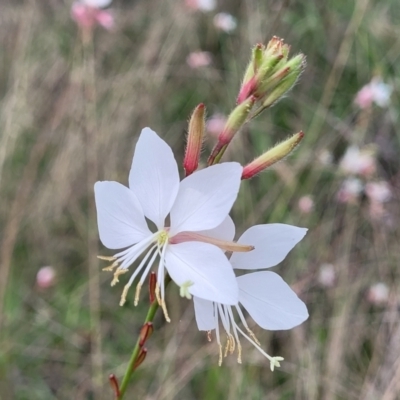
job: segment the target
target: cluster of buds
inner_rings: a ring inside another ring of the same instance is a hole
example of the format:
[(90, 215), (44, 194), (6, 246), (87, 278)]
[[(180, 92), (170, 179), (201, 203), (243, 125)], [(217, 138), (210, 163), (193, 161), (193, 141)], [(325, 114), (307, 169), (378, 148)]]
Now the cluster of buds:
[(246, 70), (237, 100), (238, 105), (242, 103), (252, 96), (256, 98), (259, 105), (252, 115), (254, 117), (273, 104), (277, 101), (294, 86), (306, 66), (305, 56), (301, 53), (289, 59), (290, 45), (284, 44), (283, 40), (274, 36), (266, 46), (259, 44), (254, 47), (251, 60)]
[[(254, 47), (250, 62), (245, 72), (242, 84), (237, 99), (237, 105), (229, 116), (224, 128), (218, 137), (218, 141), (209, 158), (208, 164), (212, 165), (220, 160), (230, 142), (243, 125), (260, 114), (279, 100), (295, 85), (306, 65), (305, 56), (301, 53), (289, 59), (290, 46), (286, 44), (279, 37), (273, 37), (266, 46), (259, 44)], [(271, 163), (268, 156), (268, 162), (263, 162), (267, 167), (285, 157), (302, 139), (303, 135), (300, 133), (289, 139), (290, 144), (294, 142), (295, 146), (285, 145), (277, 149), (278, 155), (274, 154), (275, 161)], [(257, 173), (266, 168), (260, 165), (252, 169)], [(254, 173), (243, 177), (245, 179), (252, 177)]]

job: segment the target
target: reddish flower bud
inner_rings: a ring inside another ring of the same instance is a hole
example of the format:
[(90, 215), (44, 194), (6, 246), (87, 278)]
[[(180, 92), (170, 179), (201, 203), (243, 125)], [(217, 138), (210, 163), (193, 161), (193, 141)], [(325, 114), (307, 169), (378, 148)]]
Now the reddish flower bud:
[(142, 364), (146, 357), (147, 353), (147, 349), (145, 348), (141, 348), (141, 349), (133, 367), (133, 371), (139, 367)]
[(243, 168), (242, 179), (248, 179), (252, 177), (274, 164), (281, 160), (293, 151), (304, 137), (304, 132), (299, 132), (283, 142), (277, 145), (260, 156)]
[(155, 293), (157, 281), (157, 277), (155, 272), (151, 272), (149, 282), (149, 296), (150, 304), (152, 304), (155, 300)]
[(139, 346), (141, 347), (145, 344), (146, 340), (150, 337), (154, 330), (153, 325), (151, 322), (146, 322), (142, 327), (140, 331), (139, 338)]
[(115, 399), (118, 399), (120, 395), (120, 393), (118, 381), (114, 374), (110, 374), (109, 377), (109, 381), (111, 386), (113, 390), (115, 395)]
[(187, 143), (183, 165), (187, 176), (193, 173), (198, 167), (201, 150), (203, 139), (205, 127), (205, 107), (202, 103), (197, 106), (193, 112), (189, 122), (188, 136)]

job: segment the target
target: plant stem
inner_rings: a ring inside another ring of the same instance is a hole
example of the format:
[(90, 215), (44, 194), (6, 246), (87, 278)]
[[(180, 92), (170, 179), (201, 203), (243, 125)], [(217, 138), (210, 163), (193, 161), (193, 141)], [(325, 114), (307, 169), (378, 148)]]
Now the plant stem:
[[(119, 390), (119, 394), (117, 398), (118, 400), (122, 400), (126, 392), (128, 385), (135, 370), (134, 366), (137, 359), (141, 350), (142, 346), (140, 346), (140, 335), (136, 342), (135, 346), (133, 350), (125, 373)], [(160, 307), (156, 299), (150, 306), (149, 308), (143, 325), (149, 322), (153, 322), (153, 320), (158, 309)], [(171, 280), (168, 274), (165, 279), (165, 286), (167, 286)]]

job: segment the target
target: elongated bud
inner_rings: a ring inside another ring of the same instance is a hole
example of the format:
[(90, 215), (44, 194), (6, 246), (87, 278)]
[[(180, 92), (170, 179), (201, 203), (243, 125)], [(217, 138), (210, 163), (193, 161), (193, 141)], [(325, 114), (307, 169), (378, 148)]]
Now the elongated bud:
[(118, 381), (115, 375), (114, 374), (110, 374), (109, 377), (109, 381), (111, 386), (114, 392), (115, 398), (116, 399), (118, 399), (120, 395), (120, 393)]
[(299, 132), (283, 142), (277, 145), (260, 156), (243, 168), (242, 179), (247, 179), (251, 178), (262, 171), (281, 160), (291, 153), (304, 137), (304, 132)]
[(205, 125), (205, 106), (201, 103), (196, 107), (191, 116), (189, 123), (188, 136), (187, 143), (183, 165), (187, 176), (193, 173), (198, 167), (202, 144), (204, 135)]
[(306, 60), (304, 54), (300, 54), (293, 58), (281, 69), (274, 74), (263, 86), (262, 90), (267, 93), (263, 97), (261, 106), (252, 114), (251, 119), (252, 119), (259, 115), (261, 112), (270, 107), (284, 96), (287, 92), (291, 90), (298, 80), (305, 68), (306, 64)]
[(157, 281), (157, 277), (155, 272), (151, 272), (149, 280), (149, 300), (151, 305), (155, 300), (155, 293)]
[(258, 79), (256, 75), (258, 73), (259, 69), (262, 64), (263, 60), (263, 53), (265, 49), (265, 46), (261, 44), (258, 44), (253, 48), (252, 57), (246, 69), (242, 83), (237, 99), (237, 104), (240, 104), (252, 95), (255, 91), (257, 87), (258, 83)]
[(246, 99), (243, 103), (238, 105), (231, 113), (222, 132), (218, 138), (218, 142), (214, 148), (208, 160), (208, 165), (213, 165), (220, 160), (228, 145), (236, 134), (246, 121), (247, 118), (256, 100), (254, 96), (249, 97), (251, 98)]
[(141, 349), (138, 356), (132, 369), (133, 371), (135, 370), (142, 364), (146, 357), (147, 353), (147, 348), (141, 348)]
[(140, 331), (139, 338), (139, 346), (142, 347), (145, 343), (149, 337), (150, 337), (154, 330), (153, 325), (151, 322), (146, 322), (142, 327)]

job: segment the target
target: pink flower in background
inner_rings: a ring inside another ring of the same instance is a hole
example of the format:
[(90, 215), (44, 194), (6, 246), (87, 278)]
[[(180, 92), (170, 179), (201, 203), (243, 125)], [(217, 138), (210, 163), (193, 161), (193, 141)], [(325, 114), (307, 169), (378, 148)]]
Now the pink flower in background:
[(37, 274), (36, 278), (36, 282), (37, 286), (41, 289), (46, 289), (54, 285), (56, 276), (56, 273), (53, 267), (49, 266), (41, 267)]
[(381, 181), (377, 182), (370, 182), (366, 184), (365, 188), (365, 192), (367, 196), (371, 202), (382, 203), (389, 201), (392, 195), (392, 191), (390, 186), (388, 182), (384, 181)]
[(320, 268), (318, 274), (318, 281), (322, 287), (333, 287), (335, 283), (336, 279), (336, 274), (334, 265), (326, 263), (325, 263), (320, 266)]
[(356, 146), (349, 146), (346, 151), (339, 164), (339, 168), (346, 174), (352, 174), (356, 175), (369, 176), (375, 173), (376, 169), (376, 159), (375, 150), (369, 146), (365, 146), (365, 147), (361, 149)]
[(384, 283), (380, 282), (373, 285), (368, 289), (367, 296), (367, 300), (371, 303), (375, 305), (381, 305), (386, 304), (389, 298), (389, 289), (387, 285)]
[(187, 56), (186, 61), (190, 68), (195, 69), (205, 67), (210, 65), (212, 61), (211, 53), (204, 51), (198, 51), (196, 52), (192, 52)]
[(97, 23), (103, 27), (108, 30), (112, 29), (114, 25), (114, 20), (113, 16), (110, 11), (106, 10), (102, 10), (101, 8), (106, 7), (111, 4), (112, 0), (82, 0), (73, 2), (71, 10), (71, 16), (81, 28), (86, 29), (92, 29)]
[(230, 14), (222, 12), (215, 15), (213, 21), (216, 28), (221, 30), (227, 33), (230, 33), (236, 29), (237, 25), (237, 21), (235, 17), (234, 17)]
[(356, 105), (362, 109), (368, 108), (374, 103), (380, 107), (384, 107), (388, 106), (393, 89), (391, 85), (383, 83), (382, 79), (380, 77), (376, 77), (371, 80), (371, 82), (364, 86), (357, 94), (354, 101)]
[(348, 178), (342, 182), (342, 184), (337, 194), (337, 200), (342, 203), (355, 203), (358, 199), (363, 189), (363, 185), (361, 181), (356, 178)]
[(188, 8), (198, 11), (207, 12), (213, 11), (216, 7), (216, 0), (185, 0), (185, 3)]
[(305, 214), (309, 214), (314, 208), (314, 201), (312, 197), (313, 196), (307, 195), (301, 197), (298, 202), (298, 207), (301, 212)]
[(206, 122), (206, 129), (209, 134), (213, 136), (218, 137), (219, 135), (223, 130), (227, 121), (227, 117), (225, 115), (218, 113), (216, 113), (211, 116)]

